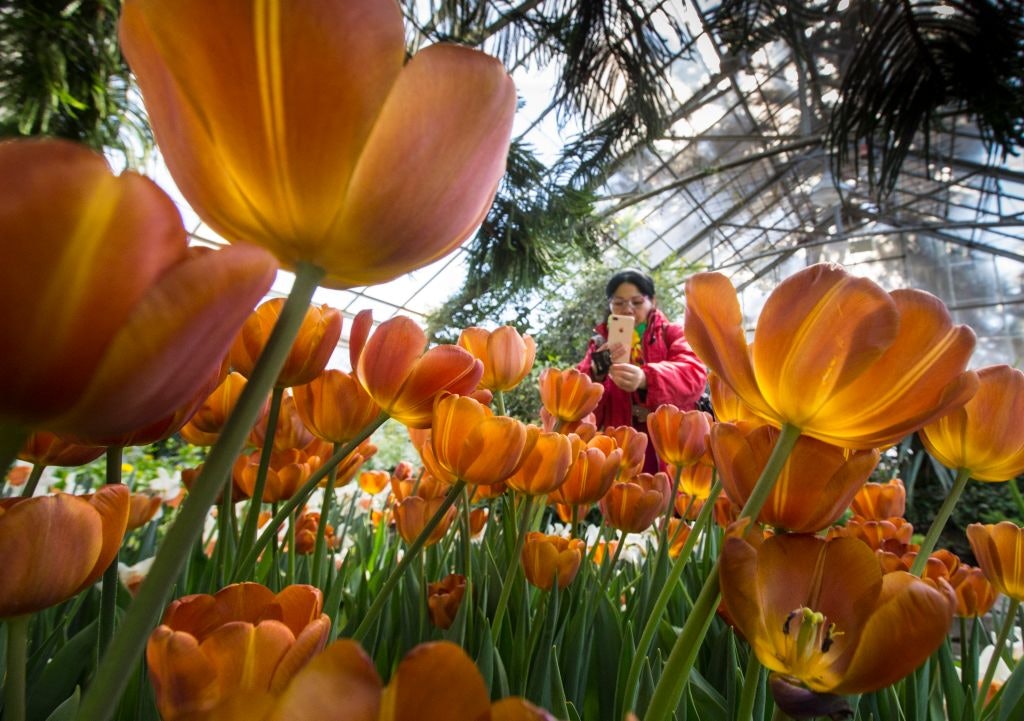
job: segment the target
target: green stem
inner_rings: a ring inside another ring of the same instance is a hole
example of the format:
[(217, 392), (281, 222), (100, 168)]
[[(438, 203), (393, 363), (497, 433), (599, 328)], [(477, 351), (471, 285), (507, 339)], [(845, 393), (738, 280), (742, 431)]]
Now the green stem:
[(23, 489), (22, 490), (21, 497), (26, 498), (33, 496), (46, 466), (43, 464), (35, 463)]
[[(97, 659), (102, 660), (113, 636), (116, 611), (116, 604), (119, 581), (118, 576), (118, 556), (117, 553), (105, 571), (102, 578), (100, 612), (98, 622), (97, 651)], [(123, 448), (119, 446), (111, 446), (106, 449), (106, 485), (120, 485), (123, 455)]]
[[(327, 482), (324, 492), (323, 501), (321, 505), (320, 519), (316, 535), (311, 575), (312, 583), (319, 588), (323, 588), (324, 579), (322, 579), (324, 563), (326, 540), (326, 530), (332, 503), (334, 499), (334, 485), (337, 474), (337, 466), (332, 466), (327, 478)], [(335, 454), (339, 451), (341, 444), (335, 443), (333, 449)]]
[(7, 619), (6, 679), (4, 689), (4, 721), (23, 721), (26, 717), (26, 678), (28, 631), (31, 615), (25, 615)]
[(673, 563), (665, 583), (659, 593), (647, 619), (635, 653), (631, 662), (625, 687), (627, 695), (621, 715), (628, 711), (633, 710), (639, 690), (639, 682), (644, 660), (647, 656), (663, 614), (678, 584), (685, 566), (699, 538), (709, 526), (712, 520), (714, 504), (721, 490), (721, 482), (716, 480), (705, 503), (702, 507), (692, 529), (679, 554)]
[(263, 504), (263, 497), (273, 449), (273, 443), (277, 428), (284, 389), (280, 387), (275, 386), (272, 391), (266, 426), (255, 483), (248, 505), (239, 543), (239, 556), (245, 556), (254, 544), (259, 524), (259, 517)]
[(169, 529), (150, 570), (82, 700), (77, 717), (81, 721), (107, 721), (112, 715), (132, 675), (125, 670), (135, 668), (141, 657), (151, 630), (158, 622), (176, 581), (196, 541), (201, 536), (206, 518), (238, 455), (266, 397), (284, 364), (319, 281), (324, 276), (324, 271), (305, 262), (297, 265), (293, 288), (264, 350), (231, 416), (211, 450), (200, 474)]
[(1016, 479), (1010, 479), (1007, 483), (1018, 509), (1021, 517), (1024, 517), (1024, 498), (1021, 493), (1016, 484)]
[(625, 545), (625, 539), (627, 534), (623, 533), (616, 541), (616, 547), (610, 558), (607, 559), (607, 564), (603, 570), (602, 579), (602, 586), (607, 588)]
[[(686, 685), (700, 646), (717, 609), (720, 595), (719, 578), (720, 557), (715, 562), (674, 645), (655, 689), (644, 721), (666, 721), (671, 718), (678, 704)], [(739, 517), (756, 519), (759, 514), (800, 435), (800, 429), (787, 424), (782, 427), (774, 449)]]
[(494, 402), (498, 412), (498, 415), (502, 416), (506, 415), (506, 408), (504, 396), (503, 391), (497, 391), (494, 395)]
[(953, 486), (939, 510), (928, 531), (924, 540), (921, 544), (910, 570), (913, 575), (920, 576), (925, 568), (927, 560), (934, 549), (941, 534), (958, 500), (962, 494), (970, 478), (970, 469), (960, 468)]
[(1007, 610), (1005, 619), (998, 636), (975, 701), (975, 717), (980, 718), (994, 675), (1009, 636), (1013, 628), (1021, 602), (1016, 599), (1011, 599)]
[(745, 672), (743, 685), (737, 708), (736, 721), (753, 721), (753, 710), (761, 675), (761, 665), (755, 653), (751, 650), (749, 654)]
[(678, 494), (678, 489), (683, 469), (681, 465), (676, 468), (673, 480), (672, 490), (661, 533), (659, 553), (667, 553), (668, 543), (668, 532), (669, 522), (673, 516), (675, 509), (675, 504)]
[(268, 527), (259, 537), (253, 547), (240, 561), (233, 577), (238, 582), (249, 573), (259, 555), (268, 545), (279, 527), (293, 510), (306, 502), (319, 483), (333, 471), (339, 463), (343, 460), (389, 418), (383, 412), (380, 416), (362, 429), (356, 437), (328, 459), (289, 500), (285, 502), (275, 514)]
[(421, 532), (407, 549), (401, 560), (391, 573), (376, 596), (373, 603), (352, 635), (353, 639), (361, 642), (372, 627), (392, 592), (407, 568), (416, 558), (420, 553), (430, 535), (441, 521), (448, 510), (460, 496), (466, 481), (458, 480), (452, 487), (435, 513), (426, 524)]
[(5, 479), (10, 468), (30, 435), (30, 430), (19, 425), (0, 423), (0, 479)]
[(498, 642), (499, 637), (516, 572), (520, 569), (520, 557), (530, 523), (530, 518), (534, 499), (533, 495), (526, 495), (520, 510), (521, 515), (519, 519), (517, 536), (512, 556), (509, 561), (495, 613), (492, 629), (492, 636), (495, 642)]
[(462, 515), (461, 513), (462, 528), (461, 532), (462, 540), (463, 564), (463, 572), (468, 582), (471, 577), (472, 549), (471, 538), (471, 509), (468, 490), (464, 487), (461, 497)]

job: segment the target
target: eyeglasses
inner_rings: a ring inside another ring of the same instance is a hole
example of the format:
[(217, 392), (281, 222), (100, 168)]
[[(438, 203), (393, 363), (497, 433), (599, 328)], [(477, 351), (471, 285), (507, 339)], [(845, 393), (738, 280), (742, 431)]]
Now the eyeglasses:
[(609, 301), (609, 306), (612, 311), (626, 310), (630, 308), (635, 309), (641, 309), (648, 301), (647, 296), (636, 296), (629, 299), (613, 296)]

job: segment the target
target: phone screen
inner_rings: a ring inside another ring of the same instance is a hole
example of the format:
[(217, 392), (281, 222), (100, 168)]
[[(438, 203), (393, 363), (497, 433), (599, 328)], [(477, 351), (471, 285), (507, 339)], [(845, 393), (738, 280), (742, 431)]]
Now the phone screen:
[(609, 346), (620, 342), (625, 349), (624, 354), (612, 358), (614, 362), (628, 362), (629, 358), (629, 350), (632, 345), (635, 318), (631, 315), (619, 315), (611, 314), (608, 320), (608, 336)]

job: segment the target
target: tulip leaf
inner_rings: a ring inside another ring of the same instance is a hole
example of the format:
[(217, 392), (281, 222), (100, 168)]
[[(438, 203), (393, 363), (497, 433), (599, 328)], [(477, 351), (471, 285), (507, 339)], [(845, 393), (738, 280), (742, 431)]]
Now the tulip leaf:
[(950, 718), (963, 719), (965, 701), (963, 688), (957, 672), (955, 661), (948, 638), (940, 648), (938, 652), (939, 666), (943, 693)]
[(998, 721), (1016, 721), (1024, 716), (1024, 663), (1018, 663), (1016, 667), (1002, 688), (999, 709)]
[(46, 721), (73, 721), (77, 713), (80, 699), (80, 687), (76, 686), (72, 695), (59, 704), (47, 718)]
[(85, 675), (94, 659), (97, 634), (97, 622), (93, 621), (68, 640), (60, 650), (55, 654), (39, 676), (29, 689), (28, 698), (27, 718), (31, 721), (36, 721), (48, 718), (63, 701), (70, 698), (83, 680)]
[(550, 682), (552, 703), (551, 704), (551, 709), (558, 718), (564, 719), (568, 719), (569, 715), (568, 706), (560, 668), (558, 663), (557, 654), (557, 647), (553, 647), (550, 654), (551, 664)]

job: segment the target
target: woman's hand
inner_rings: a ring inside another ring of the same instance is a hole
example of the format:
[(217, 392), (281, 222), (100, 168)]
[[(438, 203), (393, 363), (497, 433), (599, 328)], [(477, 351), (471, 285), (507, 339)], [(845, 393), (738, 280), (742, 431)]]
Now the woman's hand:
[(641, 367), (627, 363), (613, 363), (609, 371), (609, 376), (618, 387), (627, 392), (632, 392), (638, 389), (646, 387), (646, 377)]

